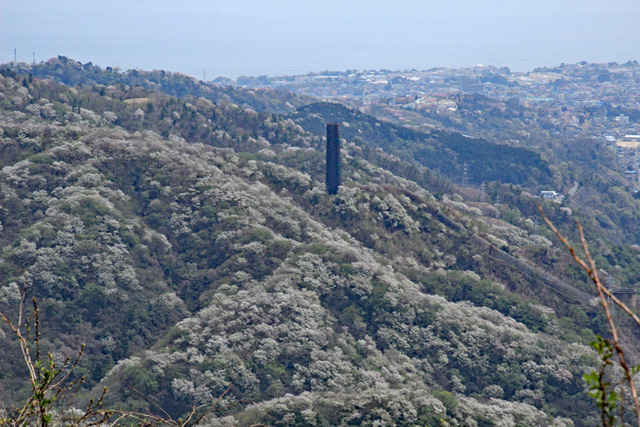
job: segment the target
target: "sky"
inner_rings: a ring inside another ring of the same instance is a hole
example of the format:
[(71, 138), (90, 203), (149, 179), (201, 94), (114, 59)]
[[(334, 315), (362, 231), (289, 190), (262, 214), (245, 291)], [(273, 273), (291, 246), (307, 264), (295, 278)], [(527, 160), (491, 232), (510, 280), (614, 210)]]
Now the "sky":
[(287, 75), (328, 70), (364, 69), (426, 69), (434, 67), (465, 67), (483, 64), (509, 67), (515, 71), (527, 71), (540, 66), (550, 66), (581, 61), (600, 62), (640, 60), (640, 1), (636, 0), (484, 0), (394, 0), (60, 0), (0, 0), (0, 63), (14, 61), (14, 48), (19, 62), (41, 61), (59, 55), (103, 66), (118, 66), (124, 69), (159, 69), (182, 72), (200, 78), (222, 76), (234, 78), (240, 75)]

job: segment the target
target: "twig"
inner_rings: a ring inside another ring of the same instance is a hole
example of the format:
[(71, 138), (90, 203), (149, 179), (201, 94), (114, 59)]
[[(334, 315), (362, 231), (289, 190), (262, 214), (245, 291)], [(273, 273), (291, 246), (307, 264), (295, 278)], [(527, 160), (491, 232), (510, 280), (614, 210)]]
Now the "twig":
[[(7, 324), (17, 339), (21, 350), (23, 359), (28, 371), (32, 389), (32, 393), (21, 408), (16, 408), (13, 416), (0, 420), (0, 426), (24, 427), (32, 425), (37, 425), (45, 427), (50, 424), (54, 411), (64, 415), (64, 408), (71, 408), (75, 395), (74, 388), (79, 387), (84, 381), (84, 377), (78, 380), (69, 381), (69, 376), (78, 365), (85, 348), (83, 343), (74, 362), (70, 364), (71, 357), (67, 357), (61, 367), (56, 367), (52, 355), (48, 352), (46, 362), (43, 363), (40, 342), (41, 338), (39, 312), (37, 301), (33, 298), (34, 313), (25, 320), (25, 309), (24, 305), (27, 289), (26, 284), (22, 292), (22, 296), (18, 310), (18, 320), (15, 325), (4, 313), (0, 311), (0, 319)], [(102, 424), (111, 416), (111, 412), (102, 410), (103, 394), (97, 402), (91, 401), (87, 409), (79, 418), (72, 415), (68, 420), (76, 420), (86, 427)], [(32, 323), (35, 328), (35, 336), (30, 336)], [(35, 345), (35, 354), (30, 350)]]
[[(625, 378), (629, 386), (634, 404), (634, 409), (638, 424), (640, 427), (640, 406), (634, 382), (629, 368), (625, 360), (623, 350), (619, 344), (618, 333), (605, 296), (612, 296), (611, 292), (604, 287), (599, 278), (595, 263), (589, 252), (582, 226), (578, 222), (577, 224), (583, 249), (588, 262), (588, 264), (578, 256), (572, 246), (568, 241), (557, 229), (546, 216), (539, 205), (538, 208), (544, 221), (568, 249), (574, 259), (587, 273), (596, 286), (600, 300), (600, 303), (604, 308), (609, 328), (613, 338), (613, 344), (618, 356), (619, 363), (625, 373)], [(614, 301), (628, 313), (631, 311), (616, 298)], [(633, 319), (640, 325), (640, 322), (636, 316), (632, 314)]]
[(168, 421), (173, 421), (172, 417), (160, 406), (156, 403), (151, 400), (148, 396), (138, 390), (134, 387), (127, 383), (126, 381), (122, 380), (122, 381), (125, 385), (127, 387), (157, 408), (166, 416)]

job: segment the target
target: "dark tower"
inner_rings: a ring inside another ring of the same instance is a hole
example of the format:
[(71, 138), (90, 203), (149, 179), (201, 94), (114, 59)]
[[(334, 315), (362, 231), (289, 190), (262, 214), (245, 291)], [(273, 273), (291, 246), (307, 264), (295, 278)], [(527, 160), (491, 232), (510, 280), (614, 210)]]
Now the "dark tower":
[(339, 126), (338, 124), (333, 124), (327, 123), (327, 138), (326, 161), (326, 183), (328, 194), (336, 194), (341, 181), (340, 168), (340, 149)]

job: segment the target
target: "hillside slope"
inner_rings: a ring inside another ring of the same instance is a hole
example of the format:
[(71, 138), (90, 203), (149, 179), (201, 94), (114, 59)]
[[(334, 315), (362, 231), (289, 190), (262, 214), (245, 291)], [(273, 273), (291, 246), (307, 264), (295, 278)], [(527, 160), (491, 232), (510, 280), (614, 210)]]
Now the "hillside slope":
[[(471, 233), (481, 233), (488, 241), (532, 263), (564, 260), (548, 239), (528, 225), (519, 227), (494, 218), (501, 211), (486, 203), (465, 202), (450, 193), (437, 198), (423, 185), (393, 174), (361, 156), (365, 147), (345, 143), (345, 184), (337, 196), (327, 196), (322, 180), (323, 158), (319, 138), (281, 117), (196, 99), (180, 100), (146, 88), (144, 105), (130, 104), (117, 88), (101, 96), (99, 87), (68, 87), (51, 82), (1, 76), (0, 81), (0, 223), (0, 305), (14, 315), (20, 288), (40, 300), (46, 348), (59, 358), (86, 341), (88, 350), (77, 372), (94, 388), (109, 384), (109, 404), (154, 411), (152, 400), (174, 416), (216, 399), (234, 381), (210, 421), (212, 425), (247, 425), (257, 422), (280, 425), (439, 425), (442, 418), (452, 425), (591, 425), (597, 413), (584, 391), (581, 376), (597, 362), (586, 345), (603, 320), (587, 306), (571, 304), (540, 283), (495, 260), (469, 241)], [(20, 355), (8, 332), (0, 340), (9, 355), (0, 362), (1, 402), (12, 405), (27, 392), (18, 372), (9, 368)], [(439, 209), (464, 227), (454, 230), (432, 213)], [(409, 172), (411, 166), (380, 151), (377, 157)], [(558, 219), (564, 212), (550, 205), (550, 215)], [(512, 210), (513, 222), (526, 220)], [(149, 398), (145, 401), (129, 385)]]

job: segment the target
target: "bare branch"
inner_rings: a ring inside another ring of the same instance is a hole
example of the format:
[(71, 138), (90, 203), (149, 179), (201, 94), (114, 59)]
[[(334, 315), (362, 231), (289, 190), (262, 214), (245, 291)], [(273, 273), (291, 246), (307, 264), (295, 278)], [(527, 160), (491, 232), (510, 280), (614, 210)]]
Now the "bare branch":
[(167, 418), (165, 418), (169, 421), (173, 421), (172, 417), (160, 406), (156, 403), (151, 400), (148, 396), (138, 390), (134, 387), (127, 383), (126, 381), (122, 380), (122, 381), (125, 385), (127, 387), (141, 397), (150, 403), (155, 407), (161, 411)]
[[(583, 249), (588, 262), (581, 259), (576, 253), (572, 246), (568, 241), (557, 229), (546, 216), (539, 205), (538, 208), (544, 221), (568, 249), (575, 261), (584, 269), (595, 284), (600, 299), (600, 303), (603, 307), (607, 318), (607, 322), (613, 339), (613, 343), (619, 362), (625, 373), (625, 379), (629, 386), (634, 404), (634, 410), (639, 427), (640, 425), (640, 406), (636, 390), (629, 367), (624, 357), (624, 353), (619, 343), (618, 331), (610, 311), (607, 301), (606, 296), (612, 297), (611, 292), (604, 287), (601, 282), (593, 259), (590, 254), (582, 226), (578, 222), (577, 224)], [(614, 302), (622, 308), (629, 314), (630, 310), (616, 298)], [(636, 316), (632, 315), (635, 321), (640, 325), (640, 322)]]

